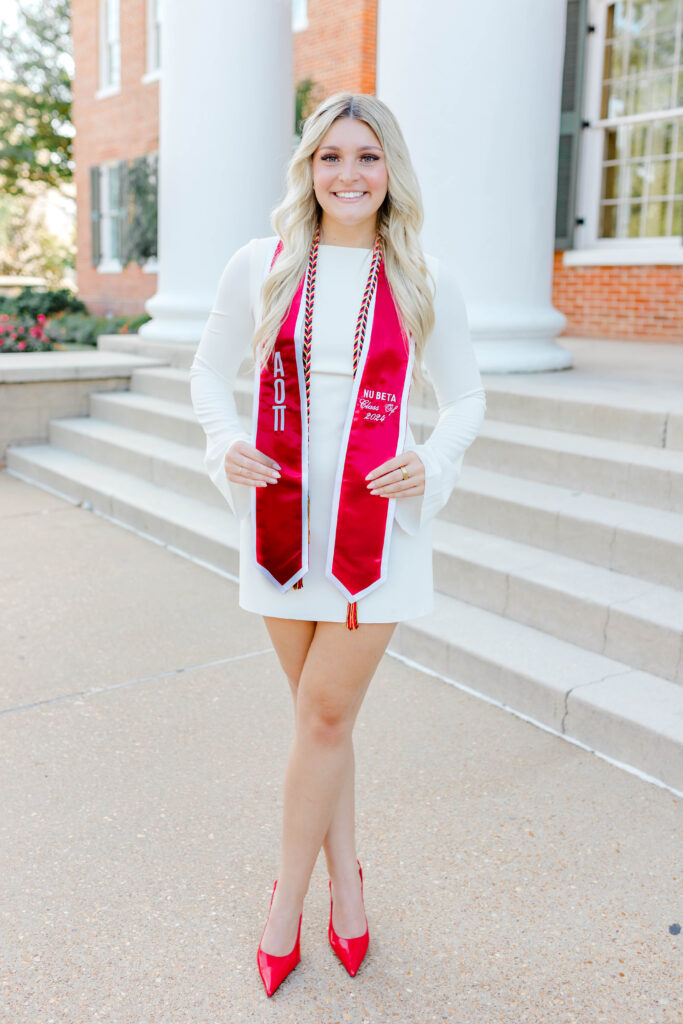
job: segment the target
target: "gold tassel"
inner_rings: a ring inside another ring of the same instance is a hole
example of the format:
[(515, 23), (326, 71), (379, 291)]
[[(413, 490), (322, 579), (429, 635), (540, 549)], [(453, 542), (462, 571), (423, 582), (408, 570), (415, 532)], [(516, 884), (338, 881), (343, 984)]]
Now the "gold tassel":
[(301, 577), (292, 587), (293, 590), (298, 590), (303, 589), (303, 580)]
[(346, 623), (347, 629), (352, 630), (358, 629), (357, 608), (357, 601), (352, 603), (348, 603)]

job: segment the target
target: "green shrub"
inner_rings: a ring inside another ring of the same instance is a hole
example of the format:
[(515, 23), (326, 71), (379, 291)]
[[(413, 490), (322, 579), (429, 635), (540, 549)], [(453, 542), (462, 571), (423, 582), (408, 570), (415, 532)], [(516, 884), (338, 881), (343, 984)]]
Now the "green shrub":
[(0, 296), (0, 313), (4, 313), (14, 317), (23, 317), (35, 319), (41, 314), (48, 317), (61, 313), (87, 313), (87, 306), (67, 289), (61, 289), (43, 292), (37, 291), (30, 287), (24, 287), (17, 297)]

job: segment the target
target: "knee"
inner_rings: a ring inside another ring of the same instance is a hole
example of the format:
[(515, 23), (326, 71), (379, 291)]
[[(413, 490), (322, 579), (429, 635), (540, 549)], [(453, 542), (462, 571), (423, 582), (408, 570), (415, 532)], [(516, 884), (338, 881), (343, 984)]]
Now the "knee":
[(342, 743), (349, 737), (353, 724), (347, 709), (336, 699), (306, 694), (302, 691), (299, 695), (296, 708), (297, 728), (303, 731), (314, 740), (325, 745), (337, 745)]

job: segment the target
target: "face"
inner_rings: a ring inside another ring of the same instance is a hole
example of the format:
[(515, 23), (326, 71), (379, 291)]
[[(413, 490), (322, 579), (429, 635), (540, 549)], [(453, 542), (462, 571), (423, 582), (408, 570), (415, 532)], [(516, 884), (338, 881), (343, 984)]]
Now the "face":
[(333, 239), (337, 243), (352, 245), (356, 243), (371, 246), (374, 240), (377, 212), (387, 194), (388, 176), (384, 152), (373, 130), (362, 121), (344, 116), (332, 124), (314, 153), (312, 163), (314, 192), (322, 210), (321, 232), (323, 239)]

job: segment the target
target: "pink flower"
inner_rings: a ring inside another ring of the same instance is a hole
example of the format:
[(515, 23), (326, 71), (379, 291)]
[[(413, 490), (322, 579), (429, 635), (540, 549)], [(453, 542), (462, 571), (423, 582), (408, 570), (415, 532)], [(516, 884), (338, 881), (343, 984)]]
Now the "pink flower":
[(0, 320), (5, 321), (9, 320), (9, 315), (7, 314), (3, 314), (0, 316)]
[(23, 350), (26, 346), (26, 342), (24, 341), (20, 341), (17, 346), (20, 350)]
[(37, 321), (41, 324), (45, 322), (46, 318), (47, 317), (43, 314), (39, 314), (37, 317)]

